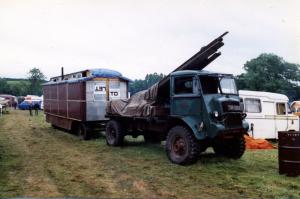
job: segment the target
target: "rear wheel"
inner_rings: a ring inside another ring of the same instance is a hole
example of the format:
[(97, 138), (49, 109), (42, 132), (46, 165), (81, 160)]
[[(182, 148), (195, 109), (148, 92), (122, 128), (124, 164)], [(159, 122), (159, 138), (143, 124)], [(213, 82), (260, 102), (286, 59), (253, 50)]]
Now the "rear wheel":
[(123, 134), (121, 126), (119, 122), (115, 120), (111, 120), (107, 123), (106, 128), (106, 141), (108, 145), (113, 146), (119, 146), (123, 144), (124, 140), (124, 134)]
[(189, 129), (183, 126), (175, 126), (169, 131), (166, 142), (166, 152), (168, 157), (170, 161), (176, 164), (185, 165), (191, 164), (197, 161), (197, 160), (199, 153), (199, 144), (194, 135)]
[(244, 154), (246, 148), (245, 145), (245, 140), (243, 135), (226, 140), (217, 140), (213, 145), (214, 152), (219, 155), (222, 155), (229, 158), (238, 159)]

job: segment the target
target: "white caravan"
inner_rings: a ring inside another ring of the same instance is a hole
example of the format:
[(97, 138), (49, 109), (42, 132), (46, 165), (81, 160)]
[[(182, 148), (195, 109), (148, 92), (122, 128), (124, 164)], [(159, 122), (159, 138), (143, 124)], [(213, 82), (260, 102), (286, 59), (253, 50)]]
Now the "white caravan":
[(241, 90), (239, 92), (239, 96), (243, 99), (244, 109), (247, 115), (246, 120), (249, 124), (249, 135), (255, 138), (272, 139), (278, 139), (278, 131), (299, 131), (299, 118), (291, 113), (290, 108), (288, 104), (288, 97), (285, 95), (276, 93), (255, 91)]

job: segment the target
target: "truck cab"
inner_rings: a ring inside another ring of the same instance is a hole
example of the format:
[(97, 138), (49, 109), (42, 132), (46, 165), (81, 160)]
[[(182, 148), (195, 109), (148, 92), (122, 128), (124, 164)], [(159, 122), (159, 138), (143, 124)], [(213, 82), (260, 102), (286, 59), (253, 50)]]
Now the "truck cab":
[(233, 76), (226, 74), (213, 73), (206, 71), (179, 71), (171, 74), (170, 109), (170, 115), (173, 117), (179, 117), (186, 122), (193, 131), (198, 139), (202, 139), (207, 137), (212, 138), (218, 135), (218, 133), (230, 131), (234, 130), (243, 132), (248, 130), (248, 123), (244, 121), (245, 115), (240, 104), (240, 100)]
[[(239, 96), (233, 76), (229, 74), (212, 73), (207, 71), (188, 70), (184, 70), (171, 73), (170, 78), (170, 117), (177, 118), (182, 121), (182, 125), (171, 128), (168, 134), (167, 143), (167, 152), (170, 154), (169, 159), (173, 162), (181, 164), (183, 162), (180, 155), (178, 151), (184, 151), (189, 142), (196, 142), (195, 151), (205, 151), (207, 147), (212, 146), (216, 153), (221, 153), (229, 157), (237, 158), (241, 157), (245, 150), (243, 134), (247, 132), (249, 125), (244, 119), (246, 115), (243, 111), (241, 100)], [(185, 131), (185, 134), (193, 134), (186, 136), (178, 131)], [(177, 139), (172, 139), (172, 137), (177, 137)], [(187, 140), (191, 137), (191, 140)]]

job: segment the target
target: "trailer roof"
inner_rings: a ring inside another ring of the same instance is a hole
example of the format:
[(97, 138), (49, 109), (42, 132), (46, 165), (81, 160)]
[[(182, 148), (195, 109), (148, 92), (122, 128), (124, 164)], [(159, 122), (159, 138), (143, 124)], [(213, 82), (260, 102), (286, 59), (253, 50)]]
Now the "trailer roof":
[[(101, 68), (96, 68), (98, 69), (89, 69), (82, 71), (81, 71), (63, 75), (66, 76), (68, 76), (74, 74), (86, 72), (89, 72), (90, 74), (89, 76), (65, 80), (55, 81), (50, 81), (46, 83), (42, 84), (45, 85), (59, 84), (66, 83), (74, 83), (88, 81), (93, 79), (94, 78), (118, 78), (128, 82), (133, 81), (128, 78), (123, 76), (122, 75), (120, 72), (114, 70)], [(58, 76), (50, 78), (50, 80), (52, 80), (60, 77), (61, 76)]]
[(287, 96), (283, 94), (277, 93), (268, 92), (260, 91), (241, 90), (239, 90), (239, 95), (245, 97), (250, 97), (248, 98), (255, 97), (263, 97), (274, 100), (278, 100), (287, 101), (289, 100)]

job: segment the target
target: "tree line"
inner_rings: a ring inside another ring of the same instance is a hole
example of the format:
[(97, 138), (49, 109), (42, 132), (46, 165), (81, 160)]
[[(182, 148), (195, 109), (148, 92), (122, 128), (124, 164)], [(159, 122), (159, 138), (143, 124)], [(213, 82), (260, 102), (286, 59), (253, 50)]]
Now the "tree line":
[(144, 79), (137, 79), (132, 82), (129, 83), (129, 87), (128, 91), (132, 94), (131, 95), (137, 92), (147, 89), (153, 85), (158, 82), (166, 76), (161, 73), (159, 75), (158, 73), (155, 73), (151, 74), (147, 74)]
[(268, 54), (264, 53), (255, 58), (250, 60), (245, 63), (244, 68), (245, 72), (237, 76), (236, 77), (236, 82), (239, 90), (243, 89), (244, 90), (264, 91), (271, 92), (279, 93), (287, 95), (291, 101), (298, 100), (300, 99), (300, 64), (290, 63), (286, 61), (281, 57), (274, 54)]
[[(287, 95), (291, 101), (298, 100), (300, 99), (300, 65), (298, 64), (287, 62), (282, 57), (272, 54), (263, 53), (257, 57), (246, 62), (243, 67), (244, 71), (242, 74), (235, 76), (236, 82), (239, 90), (246, 90), (263, 91), (279, 93)], [(11, 94), (17, 96), (23, 96), (29, 94), (38, 95), (42, 95), (42, 83), (45, 82), (46, 76), (37, 68), (33, 68), (28, 73), (28, 79), (19, 79), (13, 83), (9, 83), (11, 79), (0, 78), (0, 93)], [(151, 74), (147, 74), (144, 79), (137, 79), (129, 83), (129, 91), (132, 94), (148, 88), (165, 77), (165, 75), (161, 73), (153, 73)]]
[(25, 79), (2, 78), (0, 78), (0, 94), (10, 94), (16, 96), (25, 96), (29, 94), (32, 95), (38, 95), (38, 96), (42, 95), (42, 83), (46, 82), (46, 78), (44, 74), (42, 73), (40, 69), (36, 68), (32, 68), (28, 73), (28, 77)]

